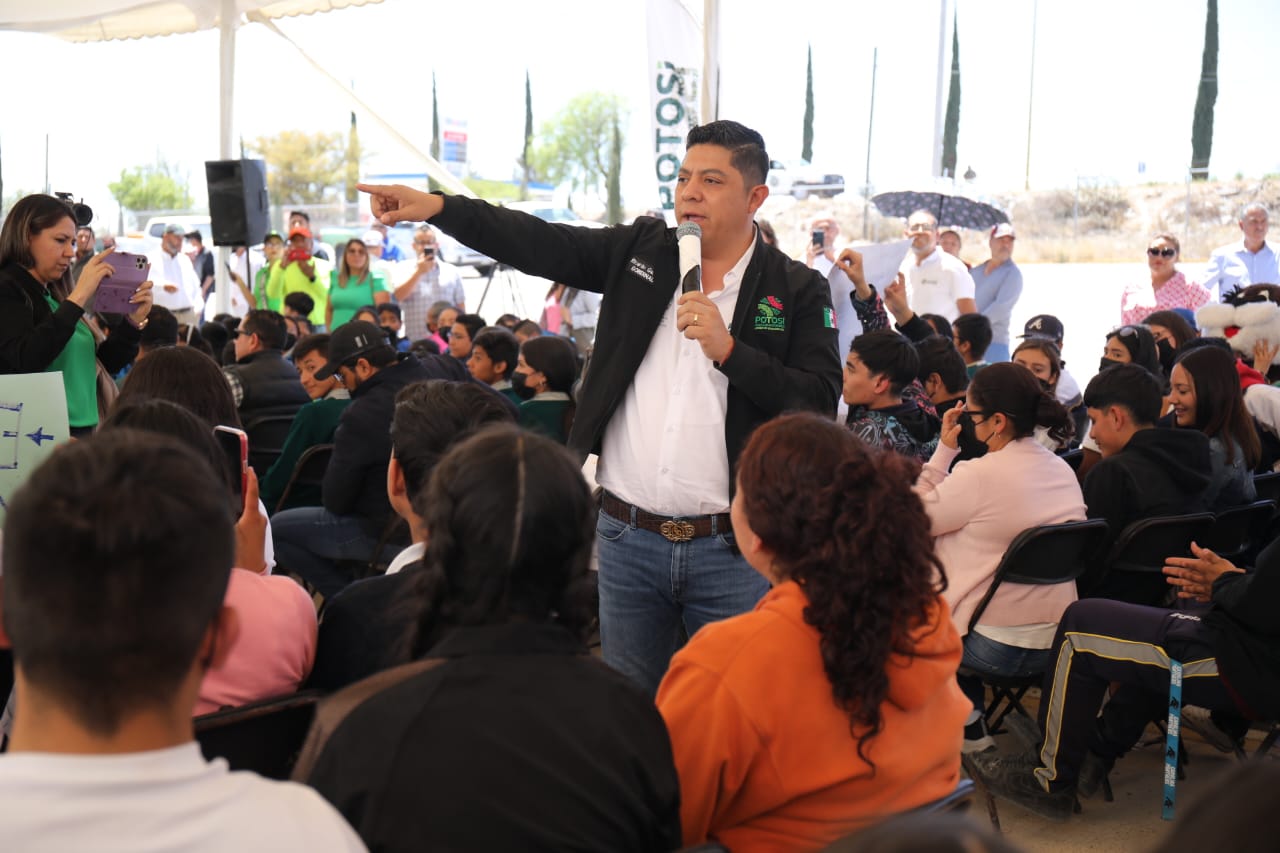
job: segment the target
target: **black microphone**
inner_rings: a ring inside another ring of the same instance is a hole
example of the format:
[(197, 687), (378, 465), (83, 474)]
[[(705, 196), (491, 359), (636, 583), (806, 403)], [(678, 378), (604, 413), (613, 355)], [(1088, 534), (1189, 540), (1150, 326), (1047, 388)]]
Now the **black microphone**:
[(701, 290), (701, 228), (696, 222), (685, 222), (678, 227), (676, 232), (679, 254), (679, 268), (682, 293)]

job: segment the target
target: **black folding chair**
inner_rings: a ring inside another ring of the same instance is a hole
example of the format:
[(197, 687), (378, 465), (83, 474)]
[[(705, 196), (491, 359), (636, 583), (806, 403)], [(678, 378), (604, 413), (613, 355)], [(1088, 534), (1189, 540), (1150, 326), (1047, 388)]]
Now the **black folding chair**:
[(1240, 559), (1255, 556), (1268, 541), (1270, 524), (1276, 510), (1276, 503), (1271, 500), (1259, 500), (1253, 503), (1227, 509), (1215, 514), (1215, 523), (1206, 538), (1196, 542), (1201, 546), (1212, 550), (1219, 555), (1235, 562)]
[[(1028, 529), (1019, 534), (1008, 547), (985, 594), (976, 607), (969, 621), (968, 631), (973, 632), (1001, 584), (1049, 585), (1073, 582), (1082, 575), (1096, 557), (1106, 539), (1108, 528), (1104, 520), (1098, 519), (1041, 526)], [(998, 732), (1006, 715), (1014, 711), (1030, 717), (1020, 702), (1027, 691), (1041, 683), (1043, 672), (1027, 676), (996, 676), (962, 667), (958, 671), (963, 675), (979, 678), (991, 689), (993, 698), (983, 713), (990, 732)]]
[(1257, 494), (1257, 500), (1270, 500), (1280, 504), (1280, 472), (1271, 472), (1267, 473), (1254, 475), (1253, 480)]
[(194, 723), (196, 738), (206, 759), (225, 758), (231, 770), (250, 770), (270, 779), (287, 780), (297, 759), (314, 716), (316, 703), (325, 693), (319, 690), (309, 690), (286, 696), (273, 698), (237, 708), (228, 709), (196, 717)]
[(315, 445), (309, 448), (298, 458), (289, 479), (272, 513), (278, 512), (287, 507), (289, 499), (297, 487), (313, 487), (317, 489), (322, 487), (324, 475), (333, 452), (334, 444)]
[(1069, 464), (1073, 471), (1078, 471), (1083, 457), (1083, 450), (1077, 448), (1058, 452), (1057, 455)]
[(245, 422), (244, 428), (249, 440), (249, 463), (259, 478), (263, 477), (279, 457), (296, 414), (296, 411), (259, 415)]
[(1095, 570), (1081, 579), (1080, 584), (1082, 597), (1106, 598), (1149, 606), (1164, 606), (1169, 599), (1171, 590), (1162, 571), (1166, 558), (1190, 556), (1189, 543), (1207, 541), (1215, 524), (1215, 517), (1208, 512), (1183, 515), (1147, 518), (1132, 522), (1120, 534), (1107, 556)]

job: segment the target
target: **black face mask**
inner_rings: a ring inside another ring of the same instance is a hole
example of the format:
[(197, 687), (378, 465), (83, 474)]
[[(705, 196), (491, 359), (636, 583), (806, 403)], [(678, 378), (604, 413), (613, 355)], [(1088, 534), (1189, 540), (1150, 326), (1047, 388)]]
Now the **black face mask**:
[(1168, 339), (1162, 339), (1156, 344), (1161, 365), (1163, 370), (1166, 375), (1170, 373), (1177, 355), (1176, 350)]
[(1048, 394), (1053, 395), (1054, 391), (1052, 384), (1047, 380), (1041, 379), (1037, 379), (1043, 391)]
[(451, 329), (446, 327), (441, 327), (438, 329), (438, 333), (443, 340), (447, 343), (450, 337)]
[(971, 414), (967, 412), (962, 412), (957, 419), (961, 429), (958, 444), (963, 448), (981, 448), (984, 453), (987, 445), (976, 436), (976, 426)]
[(536, 393), (535, 389), (527, 384), (528, 375), (517, 371), (512, 373), (511, 380), (512, 388), (522, 400), (528, 400), (533, 398)]
[(1118, 360), (1111, 359), (1104, 357), (1100, 359), (1099, 373), (1108, 369), (1125, 363)]

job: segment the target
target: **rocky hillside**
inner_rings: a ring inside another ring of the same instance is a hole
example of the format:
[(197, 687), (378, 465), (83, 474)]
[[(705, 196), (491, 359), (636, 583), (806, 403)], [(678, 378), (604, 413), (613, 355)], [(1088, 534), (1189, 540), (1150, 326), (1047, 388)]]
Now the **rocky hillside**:
[[(1147, 241), (1156, 232), (1171, 231), (1183, 242), (1182, 260), (1203, 261), (1214, 247), (1239, 239), (1238, 214), (1243, 205), (1257, 200), (1273, 210), (1273, 222), (1280, 218), (1280, 179), (1202, 183), (1169, 185), (1118, 186), (1081, 186), (1078, 192), (1069, 189), (995, 195), (990, 201), (1007, 212), (1019, 235), (1014, 259), (1022, 263), (1105, 262), (1141, 262)], [(803, 257), (813, 219), (830, 215), (841, 225), (840, 245), (864, 238), (864, 200), (850, 193), (833, 198), (798, 201), (785, 197), (771, 197), (760, 214), (774, 225), (783, 249), (794, 257)], [(901, 233), (903, 220), (882, 218), (871, 205), (867, 219), (867, 240), (890, 240)], [(986, 233), (965, 231), (962, 256), (972, 264), (986, 259)], [(1271, 233), (1280, 239), (1280, 224)]]

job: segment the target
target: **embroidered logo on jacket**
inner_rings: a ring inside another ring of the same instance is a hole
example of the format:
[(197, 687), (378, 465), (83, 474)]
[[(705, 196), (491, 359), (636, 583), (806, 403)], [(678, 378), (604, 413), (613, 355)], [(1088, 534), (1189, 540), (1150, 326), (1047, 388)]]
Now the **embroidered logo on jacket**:
[(837, 320), (835, 312), (832, 308), (824, 308), (824, 328), (835, 329), (837, 328)]
[(641, 261), (635, 257), (629, 258), (629, 272), (634, 275), (652, 284), (654, 281), (655, 276), (653, 267)]
[(757, 312), (754, 318), (754, 329), (758, 331), (764, 330), (773, 331), (785, 331), (786, 325), (786, 319), (783, 311), (784, 307), (781, 301), (775, 296), (768, 296), (758, 302)]

